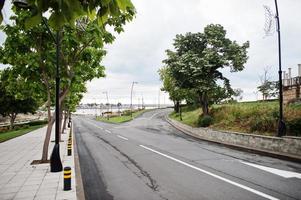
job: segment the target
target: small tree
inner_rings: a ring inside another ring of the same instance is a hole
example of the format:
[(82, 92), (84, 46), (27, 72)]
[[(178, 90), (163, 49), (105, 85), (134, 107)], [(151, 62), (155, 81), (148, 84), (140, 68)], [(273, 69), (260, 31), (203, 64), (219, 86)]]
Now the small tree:
[(278, 88), (278, 83), (270, 80), (269, 71), (269, 69), (271, 68), (267, 67), (263, 69), (265, 70), (264, 71), (263, 75), (259, 76), (261, 84), (261, 85), (257, 87), (258, 90), (261, 94), (262, 92), (262, 100), (264, 101), (272, 97), (276, 97), (278, 94), (279, 93)]

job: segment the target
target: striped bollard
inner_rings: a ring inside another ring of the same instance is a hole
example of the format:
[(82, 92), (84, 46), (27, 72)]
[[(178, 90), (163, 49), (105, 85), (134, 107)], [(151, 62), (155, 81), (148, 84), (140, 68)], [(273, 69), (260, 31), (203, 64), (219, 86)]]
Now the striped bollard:
[(71, 168), (69, 167), (64, 167), (64, 191), (72, 190), (71, 189)]

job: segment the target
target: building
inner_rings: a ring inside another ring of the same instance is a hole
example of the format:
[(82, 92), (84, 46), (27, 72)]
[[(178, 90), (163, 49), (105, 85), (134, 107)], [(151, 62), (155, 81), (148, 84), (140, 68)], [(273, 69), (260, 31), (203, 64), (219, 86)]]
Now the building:
[(301, 64), (298, 64), (298, 76), (294, 77), (292, 77), (291, 70), (291, 68), (288, 68), (288, 72), (287, 74), (284, 70), (283, 73), (283, 100), (284, 104), (287, 104), (293, 102), (301, 102)]

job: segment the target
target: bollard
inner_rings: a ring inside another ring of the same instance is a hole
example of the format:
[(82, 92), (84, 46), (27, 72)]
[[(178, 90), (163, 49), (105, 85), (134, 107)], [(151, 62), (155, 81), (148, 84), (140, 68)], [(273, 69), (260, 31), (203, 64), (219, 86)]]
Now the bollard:
[(70, 128), (70, 122), (68, 122), (68, 128)]
[(70, 143), (68, 143), (67, 148), (67, 155), (70, 156), (72, 155), (72, 144)]
[(71, 189), (71, 168), (69, 167), (64, 167), (64, 191), (72, 190)]

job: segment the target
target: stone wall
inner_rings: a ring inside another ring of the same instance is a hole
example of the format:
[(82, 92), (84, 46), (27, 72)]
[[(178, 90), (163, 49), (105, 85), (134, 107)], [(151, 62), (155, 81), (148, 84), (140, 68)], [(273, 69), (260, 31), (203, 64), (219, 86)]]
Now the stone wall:
[(299, 84), (298, 86), (294, 86), (284, 87), (283, 92), (283, 100), (284, 104), (286, 104), (292, 101), (299, 99), (301, 99), (301, 88)]
[(290, 155), (297, 158), (301, 158), (301, 138), (295, 137), (283, 137), (281, 138), (277, 137), (263, 136), (252, 134), (239, 133), (235, 132), (221, 131), (216, 131), (209, 128), (194, 128), (187, 125), (181, 123), (172, 119), (166, 118), (173, 126), (182, 131), (188, 134), (201, 139), (230, 145), (247, 147), (247, 148), (264, 151), (265, 152), (279, 153), (285, 155)]

